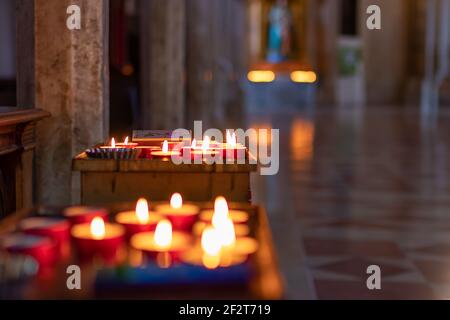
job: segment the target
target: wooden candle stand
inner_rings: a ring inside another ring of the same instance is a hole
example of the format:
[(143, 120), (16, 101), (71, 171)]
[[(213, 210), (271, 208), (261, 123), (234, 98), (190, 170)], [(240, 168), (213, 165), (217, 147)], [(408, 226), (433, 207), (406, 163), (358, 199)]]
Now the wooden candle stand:
[(173, 193), (178, 192), (182, 193), (185, 199), (195, 201), (208, 201), (221, 194), (231, 201), (243, 202), (251, 200), (250, 187), (250, 173), (257, 170), (257, 164), (184, 164), (176, 165), (169, 160), (153, 159), (120, 160), (110, 159), (97, 159), (89, 158), (84, 152), (73, 158), (72, 169), (80, 172), (81, 186), (81, 204), (86, 205), (102, 205), (119, 201), (134, 201), (140, 197), (145, 197), (151, 201), (160, 200), (158, 201), (168, 200)]

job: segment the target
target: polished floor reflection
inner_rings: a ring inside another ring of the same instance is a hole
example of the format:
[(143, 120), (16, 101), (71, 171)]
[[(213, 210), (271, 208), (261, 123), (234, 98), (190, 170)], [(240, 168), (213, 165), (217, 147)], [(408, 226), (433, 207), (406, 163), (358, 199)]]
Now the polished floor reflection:
[[(264, 203), (267, 208), (282, 271), (286, 279), (287, 298), (304, 299), (418, 299), (450, 299), (450, 114), (444, 111), (436, 118), (424, 118), (414, 109), (376, 107), (366, 109), (358, 108), (347, 110), (333, 108), (304, 111), (288, 111), (249, 115), (249, 124), (254, 127), (280, 128), (280, 173), (274, 176), (253, 176), (253, 197), (255, 202)], [(381, 266), (381, 290), (368, 290), (366, 284), (368, 265)]]

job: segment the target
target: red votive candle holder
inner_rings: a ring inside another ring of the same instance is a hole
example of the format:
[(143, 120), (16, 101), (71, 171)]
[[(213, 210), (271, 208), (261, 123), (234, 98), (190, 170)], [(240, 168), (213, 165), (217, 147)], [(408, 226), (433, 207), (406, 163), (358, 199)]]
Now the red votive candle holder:
[(70, 237), (70, 225), (69, 221), (64, 219), (51, 217), (32, 217), (24, 219), (20, 222), (18, 227), (23, 233), (40, 236), (48, 237), (52, 239), (57, 246), (58, 252), (60, 258), (64, 258), (68, 256), (70, 251), (70, 245), (69, 241)]
[(157, 151), (161, 150), (161, 148), (156, 146), (138, 146), (135, 148), (140, 150), (139, 154), (139, 158), (144, 159), (149, 159), (151, 158), (151, 154), (153, 151)]
[(155, 211), (159, 214), (169, 219), (175, 230), (183, 230), (190, 231), (193, 225), (197, 220), (199, 212), (199, 207), (195, 205), (189, 204), (183, 204), (182, 197), (179, 193), (176, 193), (171, 196), (170, 204), (164, 204), (155, 206)]
[[(194, 236), (199, 237), (200, 237), (202, 233), (207, 227), (212, 225), (211, 222), (199, 221), (194, 224), (192, 232)], [(236, 238), (237, 237), (244, 237), (249, 235), (250, 233), (250, 229), (248, 225), (243, 223), (239, 224), (234, 224)]]
[(226, 143), (219, 143), (212, 148), (218, 150), (221, 154), (222, 158), (226, 159), (237, 160), (246, 159), (246, 154), (247, 148), (242, 144), (237, 142), (236, 133), (228, 130), (226, 132)]
[(34, 258), (39, 264), (39, 270), (50, 267), (57, 261), (58, 253), (56, 243), (52, 239), (48, 237), (19, 233), (11, 234), (2, 239), (2, 245), (6, 251), (12, 254), (19, 254), (28, 255)]
[(130, 241), (131, 247), (135, 249), (143, 252), (152, 258), (157, 260), (158, 264), (162, 260), (167, 260), (163, 257), (170, 257), (169, 261), (177, 261), (180, 255), (191, 247), (193, 242), (193, 238), (192, 235), (186, 232), (178, 231), (172, 231), (172, 226), (169, 220), (163, 219), (158, 224), (154, 232), (144, 232), (133, 235)]
[[(249, 219), (249, 215), (246, 211), (238, 210), (234, 210), (230, 209), (229, 211), (228, 209), (228, 216), (234, 224), (243, 224), (247, 223)], [(212, 209), (210, 210), (202, 210), (199, 216), (199, 220), (207, 223), (211, 223), (213, 219), (213, 217), (216, 211)]]
[[(180, 151), (184, 146), (185, 148), (186, 144), (184, 141), (168, 141), (168, 150), (173, 151)], [(163, 146), (164, 145), (161, 145), (161, 149)]]
[(131, 143), (131, 142), (126, 144), (122, 143), (118, 143), (116, 144), (116, 148), (124, 148), (129, 149), (136, 148), (138, 145), (138, 143)]
[(151, 154), (152, 158), (169, 159), (173, 156), (180, 156), (181, 152), (178, 150), (170, 150), (169, 148), (169, 144), (167, 140), (166, 139), (163, 143), (162, 148), (161, 150), (152, 151)]
[(206, 135), (203, 141), (197, 141), (193, 139), (190, 146), (182, 147), (182, 154), (184, 158), (190, 158), (196, 163), (200, 163), (207, 158), (212, 158), (220, 153), (215, 149), (220, 145), (216, 142), (211, 142), (209, 137)]
[(225, 219), (229, 219), (235, 224), (243, 224), (248, 222), (249, 218), (249, 213), (245, 211), (241, 210), (237, 210), (229, 209), (227, 201), (224, 196), (219, 196), (215, 198), (214, 205), (214, 209), (206, 210), (202, 211), (199, 216), (199, 220), (208, 223), (215, 225), (221, 221)]
[(70, 224), (67, 220), (59, 218), (43, 217), (32, 217), (22, 220), (19, 224), (19, 228), (23, 233), (29, 234), (48, 237), (55, 241), (58, 245), (65, 242), (70, 239)]
[(154, 212), (149, 211), (148, 207), (148, 203), (146, 199), (140, 198), (137, 202), (135, 210), (119, 212), (115, 217), (115, 221), (121, 225), (126, 229), (126, 233), (128, 238), (137, 233), (149, 231), (154, 231), (158, 222), (163, 218)]
[(102, 218), (106, 220), (108, 216), (108, 211), (104, 208), (99, 207), (83, 206), (73, 206), (67, 208), (63, 211), (63, 215), (69, 220), (72, 225), (77, 224), (89, 223), (96, 217)]
[(247, 158), (246, 157), (246, 152), (247, 148), (243, 146), (239, 145), (232, 146), (228, 144), (225, 143), (213, 149), (217, 151), (221, 154), (222, 158), (227, 159), (238, 160)]
[(89, 258), (99, 255), (106, 260), (111, 261), (115, 260), (118, 251), (124, 242), (125, 230), (121, 225), (105, 223), (102, 218), (97, 217), (92, 220), (92, 223), (78, 224), (73, 226), (71, 230), (71, 235), (78, 252), (82, 259)]
[(194, 163), (199, 162), (197, 163), (202, 163), (205, 159), (209, 157), (212, 159), (215, 155), (219, 154), (219, 151), (211, 149), (194, 148), (188, 147), (183, 147), (182, 152), (183, 157), (187, 157), (188, 159), (190, 158)]

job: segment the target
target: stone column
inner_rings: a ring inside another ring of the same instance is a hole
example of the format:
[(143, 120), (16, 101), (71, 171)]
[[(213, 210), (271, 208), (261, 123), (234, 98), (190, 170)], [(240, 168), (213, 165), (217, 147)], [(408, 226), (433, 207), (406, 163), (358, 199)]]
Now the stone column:
[(368, 30), (366, 26), (366, 19), (361, 19), (361, 32), (364, 45), (363, 52), (363, 57), (365, 66), (366, 86), (366, 95), (368, 104), (389, 104), (398, 103), (403, 100), (407, 68), (408, 42), (408, 35), (407, 30), (408, 26), (407, 19), (408, 13), (407, 6), (410, 4), (408, 0), (361, 0), (361, 15), (367, 18), (366, 9), (369, 5), (375, 4), (381, 7), (382, 30)]
[(195, 120), (202, 120), (205, 126), (210, 127), (212, 120), (212, 116), (209, 111), (212, 102), (213, 92), (213, 47), (211, 33), (211, 19), (210, 14), (212, 7), (212, 1), (208, 0), (188, 0), (186, 11), (187, 26), (186, 39), (186, 44), (187, 84), (186, 91), (187, 123), (188, 127), (192, 127)]
[(318, 100), (324, 104), (330, 104), (335, 102), (335, 88), (337, 80), (337, 48), (339, 28), (338, 7), (340, 1), (332, 0), (308, 0), (307, 5), (309, 15), (308, 30), (308, 53), (311, 58), (312, 66), (318, 74), (320, 82)]
[[(39, 141), (37, 151), (37, 186), (38, 202), (59, 205), (71, 203), (72, 183), (71, 160), (74, 155), (88, 147), (105, 140), (108, 133), (109, 85), (108, 40), (108, 17), (109, 5), (108, 0), (35, 0), (35, 27), (36, 107), (49, 111), (52, 115), (51, 119), (44, 120), (38, 127)], [(70, 30), (66, 27), (67, 11), (68, 5), (78, 5), (81, 9), (81, 30)]]
[(239, 122), (243, 119), (243, 100), (242, 89), (238, 81), (244, 76), (246, 65), (246, 3), (238, 0), (188, 0), (186, 9), (187, 21), (186, 50), (187, 84), (186, 92), (187, 114), (187, 123), (190, 128), (195, 120), (202, 120), (205, 129), (212, 127), (222, 128), (240, 126)]
[(185, 121), (184, 86), (185, 56), (185, 44), (184, 40), (185, 30), (185, 0), (172, 0), (168, 1), (158, 0), (140, 0), (141, 24), (140, 28), (141, 38), (141, 44), (142, 94), (141, 103), (143, 119), (142, 124), (145, 129), (173, 129), (184, 126)]

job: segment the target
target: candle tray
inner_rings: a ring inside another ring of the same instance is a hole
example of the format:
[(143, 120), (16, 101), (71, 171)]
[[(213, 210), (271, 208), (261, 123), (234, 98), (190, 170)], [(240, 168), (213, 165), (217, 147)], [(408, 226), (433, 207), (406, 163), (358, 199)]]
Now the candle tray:
[[(270, 231), (265, 211), (262, 207), (254, 206), (247, 203), (237, 203), (229, 202), (230, 209), (246, 210), (249, 214), (250, 235), (257, 240), (259, 246), (257, 252), (251, 256), (247, 262), (236, 266), (211, 270), (201, 267), (178, 263), (173, 264), (167, 269), (159, 267), (155, 262), (140, 255), (143, 260), (137, 261), (135, 250), (126, 245), (120, 251), (114, 263), (104, 261), (98, 257), (91, 260), (80, 260), (72, 244), (68, 246), (67, 252), (55, 265), (40, 272), (33, 279), (25, 278), (17, 288), (13, 283), (3, 288), (5, 299), (11, 296), (27, 299), (86, 299), (109, 298), (188, 299), (279, 299), (283, 297), (283, 287)], [(38, 207), (31, 210), (22, 210), (0, 222), (0, 236), (13, 231), (23, 218), (31, 216), (51, 216), (60, 215), (63, 208)], [(66, 284), (68, 275), (66, 268), (71, 265), (79, 265), (81, 269), (81, 290), (68, 290)], [(134, 202), (109, 205), (110, 221), (117, 212), (134, 208)], [(194, 202), (203, 209), (213, 208), (213, 202)]]

